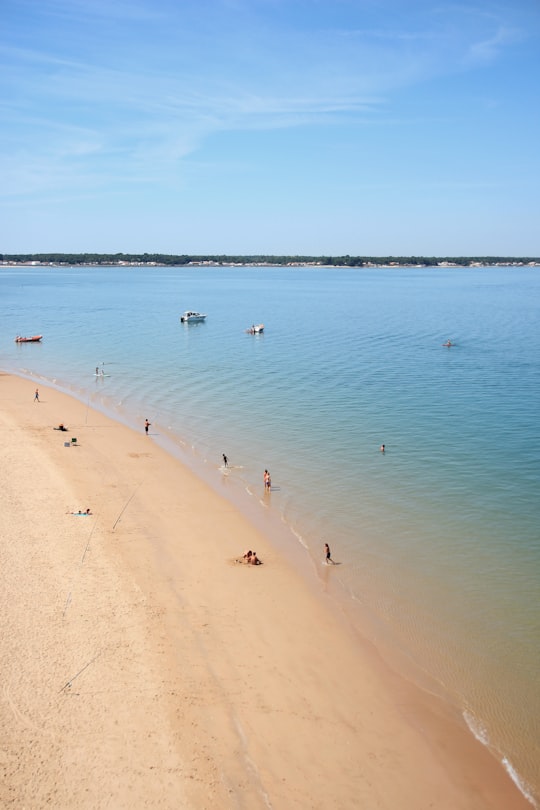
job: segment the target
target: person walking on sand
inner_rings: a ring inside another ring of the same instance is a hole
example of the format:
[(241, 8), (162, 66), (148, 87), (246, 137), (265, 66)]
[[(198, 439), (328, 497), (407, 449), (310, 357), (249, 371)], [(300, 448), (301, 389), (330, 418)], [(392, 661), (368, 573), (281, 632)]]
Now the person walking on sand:
[(38, 402), (40, 401), (39, 398), (39, 391), (37, 387), (35, 391), (34, 402)]
[(145, 432), (147, 436), (148, 434), (149, 426), (152, 424), (146, 418), (144, 428), (145, 426)]
[(331, 554), (330, 549), (328, 543), (325, 543), (324, 548), (325, 548), (325, 552), (326, 564), (335, 564), (331, 557)]

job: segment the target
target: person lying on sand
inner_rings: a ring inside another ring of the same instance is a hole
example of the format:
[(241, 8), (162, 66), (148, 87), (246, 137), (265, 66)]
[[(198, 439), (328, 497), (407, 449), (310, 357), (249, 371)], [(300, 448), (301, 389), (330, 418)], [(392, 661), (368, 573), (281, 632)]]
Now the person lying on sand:
[(79, 516), (80, 515), (90, 515), (92, 514), (90, 508), (87, 508), (85, 511), (79, 510), (76, 512), (70, 512), (70, 514)]
[(69, 429), (62, 424), (64, 423), (60, 423), (57, 428), (56, 426), (53, 430), (66, 431)]

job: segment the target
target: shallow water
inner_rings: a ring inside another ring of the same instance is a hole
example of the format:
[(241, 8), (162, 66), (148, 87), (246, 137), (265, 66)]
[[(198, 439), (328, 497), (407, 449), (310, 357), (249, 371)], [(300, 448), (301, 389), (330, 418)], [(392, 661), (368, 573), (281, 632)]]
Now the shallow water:
[[(154, 433), (178, 448), (228, 496), (279, 519), (322, 586), (369, 625), (371, 636), (463, 710), (473, 732), (507, 758), (507, 767), (531, 797), (540, 796), (540, 689), (540, 531), (540, 431), (538, 425), (540, 390), (539, 274), (537, 269), (493, 268), (454, 269), (196, 268), (1, 269), (0, 274), (0, 366), (51, 382), (141, 428), (148, 416)], [(180, 325), (179, 313), (192, 307), (208, 313), (206, 324)], [(340, 565), (329, 572), (321, 564), (326, 539)], [(14, 335), (43, 333), (43, 344), (16, 345)], [(271, 471), (273, 488), (265, 499), (262, 484), (264, 467)], [(263, 335), (245, 334), (246, 327), (264, 321)], [(219, 469), (224, 451), (233, 465), (227, 475)], [(94, 369), (100, 363), (111, 377), (95, 378)], [(448, 337), (457, 344), (449, 349), (442, 346)]]

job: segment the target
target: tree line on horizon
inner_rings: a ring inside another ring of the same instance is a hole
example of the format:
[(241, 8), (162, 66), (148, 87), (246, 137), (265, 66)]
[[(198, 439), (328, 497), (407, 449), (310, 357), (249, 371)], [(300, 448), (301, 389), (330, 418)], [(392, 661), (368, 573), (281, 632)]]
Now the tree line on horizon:
[(117, 253), (113, 254), (89, 253), (40, 253), (38, 254), (0, 254), (0, 262), (18, 263), (39, 262), (44, 264), (81, 265), (156, 264), (162, 266), (179, 266), (208, 263), (222, 265), (238, 264), (291, 265), (307, 264), (333, 266), (363, 267), (373, 265), (393, 265), (402, 266), (415, 265), (429, 267), (444, 263), (450, 263), (459, 266), (468, 266), (479, 263), (488, 265), (503, 264), (518, 264), (540, 263), (540, 258), (532, 257), (500, 257), (490, 256), (456, 257), (414, 256), (322, 256), (258, 255), (181, 255), (152, 253), (134, 254)]

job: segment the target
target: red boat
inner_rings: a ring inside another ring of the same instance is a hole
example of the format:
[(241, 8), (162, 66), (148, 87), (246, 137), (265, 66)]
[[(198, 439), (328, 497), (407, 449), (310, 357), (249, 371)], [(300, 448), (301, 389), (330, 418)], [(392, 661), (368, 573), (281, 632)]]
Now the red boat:
[(15, 338), (15, 342), (19, 343), (34, 342), (40, 342), (42, 339), (42, 335), (34, 335), (36, 336), (26, 337), (18, 336)]

